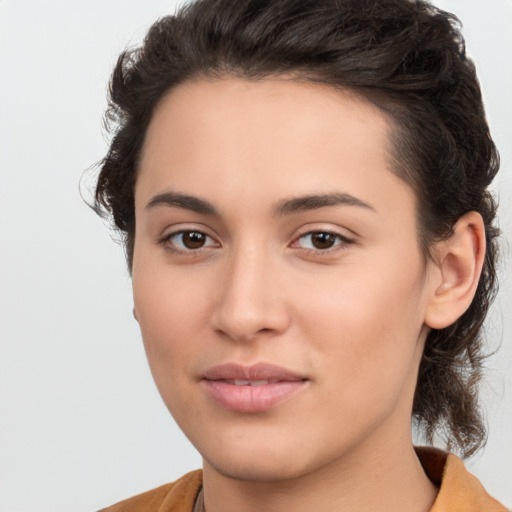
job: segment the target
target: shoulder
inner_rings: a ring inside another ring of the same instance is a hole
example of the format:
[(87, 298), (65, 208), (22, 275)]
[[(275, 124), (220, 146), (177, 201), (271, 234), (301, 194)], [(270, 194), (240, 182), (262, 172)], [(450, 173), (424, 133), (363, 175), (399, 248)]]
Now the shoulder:
[(196, 497), (202, 485), (202, 471), (199, 470), (188, 473), (175, 482), (166, 484), (151, 490), (127, 499), (99, 511), (100, 512), (192, 512)]
[(439, 489), (437, 498), (430, 512), (464, 512), (470, 510), (474, 512), (507, 512), (507, 508), (490, 496), (476, 477), (467, 471), (461, 459), (456, 456), (434, 448), (421, 447), (415, 449), (425, 472), (430, 479)]

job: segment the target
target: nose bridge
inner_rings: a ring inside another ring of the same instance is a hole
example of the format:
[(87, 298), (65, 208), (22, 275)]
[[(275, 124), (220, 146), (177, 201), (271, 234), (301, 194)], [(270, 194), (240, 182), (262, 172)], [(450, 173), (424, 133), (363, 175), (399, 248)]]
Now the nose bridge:
[(275, 279), (278, 272), (276, 259), (264, 245), (257, 243), (253, 240), (238, 244), (231, 252), (230, 256), (225, 263), (226, 267), (222, 281), (221, 292), (215, 308), (214, 317), (215, 328), (222, 331), (231, 338), (241, 340), (248, 340), (262, 333), (279, 332), (286, 328), (288, 322), (285, 302)]

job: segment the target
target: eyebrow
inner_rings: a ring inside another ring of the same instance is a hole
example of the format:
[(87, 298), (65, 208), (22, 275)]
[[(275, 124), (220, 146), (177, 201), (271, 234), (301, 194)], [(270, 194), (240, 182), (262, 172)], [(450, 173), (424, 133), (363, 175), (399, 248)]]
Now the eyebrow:
[(190, 210), (200, 214), (213, 215), (218, 215), (217, 211), (213, 205), (206, 201), (197, 197), (174, 192), (166, 192), (157, 195), (152, 198), (150, 202), (146, 205), (146, 209), (150, 209), (161, 206), (177, 207)]
[[(312, 210), (339, 205), (352, 206), (368, 209), (375, 212), (375, 209), (369, 204), (347, 193), (330, 193), (326, 194), (316, 194), (284, 199), (277, 202), (272, 211), (274, 216), (285, 216), (296, 212)], [(146, 206), (146, 209), (150, 209), (160, 206), (177, 207), (193, 211), (197, 213), (214, 216), (218, 216), (219, 214), (215, 207), (207, 201), (194, 196), (184, 194), (175, 192), (164, 192), (153, 197)]]
[(375, 212), (375, 209), (369, 204), (347, 193), (330, 193), (328, 194), (317, 194), (298, 197), (279, 201), (274, 208), (273, 213), (277, 216), (281, 216), (290, 214), (301, 211), (311, 210), (340, 205), (361, 207)]

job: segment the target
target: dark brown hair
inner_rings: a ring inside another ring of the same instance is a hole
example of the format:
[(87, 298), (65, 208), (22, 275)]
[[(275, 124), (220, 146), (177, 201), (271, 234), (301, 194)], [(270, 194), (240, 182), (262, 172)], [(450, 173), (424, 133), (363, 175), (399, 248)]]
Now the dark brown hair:
[(120, 56), (112, 76), (107, 117), (112, 135), (110, 149), (102, 162), (95, 195), (95, 208), (98, 213), (112, 216), (115, 226), (123, 234), (128, 262), (131, 268), (135, 230), (134, 191), (137, 175), (137, 164), (148, 124), (157, 104), (170, 89), (187, 80), (231, 76), (252, 80), (285, 74), (354, 91), (382, 109), (392, 121), (393, 158), (396, 173), (414, 188), (418, 199), (419, 236), (426, 258), (434, 241), (449, 237), (456, 220), (469, 211), (479, 212), (484, 219), (487, 243), (485, 264), (474, 300), (468, 310), (449, 328), (430, 331), (420, 368), (413, 406), (413, 416), (430, 442), (435, 434), (441, 435), (452, 448), (458, 448), (463, 455), (470, 455), (484, 443), (486, 434), (476, 395), (482, 368), (482, 324), (496, 290), (497, 228), (493, 226), (497, 206), (487, 189), (499, 167), (498, 155), (489, 133), (474, 65), (466, 56), (464, 43), (456, 18), (424, 1), (396, 0), (199, 0), (183, 7), (175, 15), (162, 18), (151, 27), (142, 46), (125, 52)]

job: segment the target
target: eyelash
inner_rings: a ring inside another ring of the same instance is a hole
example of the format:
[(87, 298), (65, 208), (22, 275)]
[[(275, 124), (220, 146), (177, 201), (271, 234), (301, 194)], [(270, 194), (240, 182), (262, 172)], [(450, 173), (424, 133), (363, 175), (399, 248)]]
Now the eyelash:
[[(195, 249), (187, 248), (177, 248), (175, 244), (172, 243), (172, 239), (181, 235), (182, 236), (188, 234), (197, 234), (201, 235), (207, 239), (213, 242), (213, 238), (200, 230), (191, 229), (185, 230), (185, 229), (170, 233), (164, 236), (159, 242), (161, 244), (169, 251), (172, 253), (178, 253), (184, 255), (193, 255), (198, 252), (205, 249), (205, 245)], [(206, 247), (207, 248), (214, 244), (208, 244)]]
[(315, 230), (313, 231), (309, 231), (301, 235), (293, 242), (292, 246), (299, 243), (298, 242), (302, 239), (316, 235), (327, 235), (335, 238), (335, 245), (324, 249), (312, 248), (301, 248), (305, 251), (310, 253), (321, 254), (326, 254), (334, 252), (344, 249), (355, 241), (339, 233), (334, 231), (324, 230)]
[[(190, 230), (181, 230), (167, 234), (159, 240), (159, 244), (163, 245), (166, 249), (172, 253), (177, 253), (183, 255), (193, 256), (216, 244), (212, 237), (200, 230), (188, 229)], [(298, 244), (300, 240), (317, 235), (326, 235), (334, 237), (336, 243), (332, 246), (324, 249), (312, 248), (301, 248), (306, 252), (310, 254), (327, 254), (345, 249), (349, 245), (354, 243), (354, 240), (334, 231), (324, 230), (312, 230), (299, 235), (289, 246), (294, 247)], [(198, 234), (203, 236), (213, 242), (205, 246), (204, 245), (195, 249), (191, 248), (178, 248), (171, 242), (173, 238), (186, 234)]]

